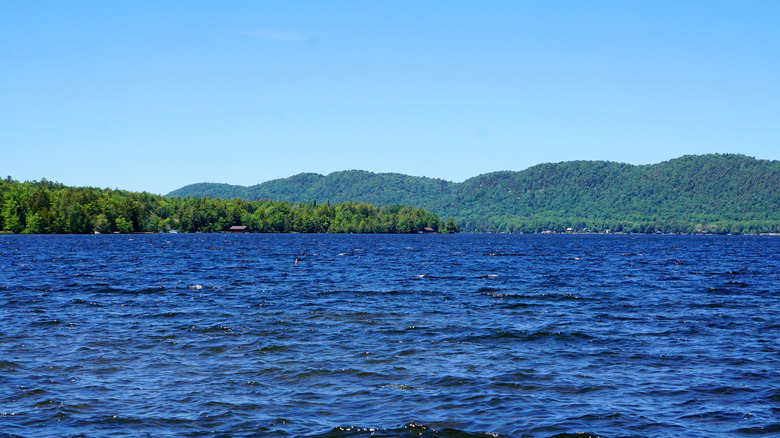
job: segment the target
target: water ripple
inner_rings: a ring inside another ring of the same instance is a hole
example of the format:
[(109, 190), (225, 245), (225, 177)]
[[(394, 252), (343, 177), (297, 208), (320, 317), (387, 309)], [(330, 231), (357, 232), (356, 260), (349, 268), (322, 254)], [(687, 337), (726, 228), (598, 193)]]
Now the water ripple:
[(780, 433), (780, 339), (778, 280), (780, 249), (777, 238), (766, 236), (523, 236), (502, 235), (408, 236), (219, 235), (63, 236), (0, 236), (0, 437), (100, 436), (533, 437), (773, 436)]

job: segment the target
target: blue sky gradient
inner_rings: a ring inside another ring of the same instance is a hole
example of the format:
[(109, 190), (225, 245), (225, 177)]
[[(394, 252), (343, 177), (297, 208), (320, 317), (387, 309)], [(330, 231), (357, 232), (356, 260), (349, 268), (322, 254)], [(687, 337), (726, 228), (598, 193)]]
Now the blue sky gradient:
[(763, 159), (780, 159), (780, 2), (764, 1), (587, 1), (526, 2), (406, 1), (248, 1), (198, 2), (9, 1), (0, 3), (0, 173), (19, 180), (48, 179), (71, 185), (117, 188), (163, 194), (192, 182), (220, 182), (250, 185), (303, 172), (327, 173), (350, 169), (400, 173), (459, 181), (493, 170), (521, 170), (539, 163), (585, 159), (651, 164), (688, 154), (740, 153)]

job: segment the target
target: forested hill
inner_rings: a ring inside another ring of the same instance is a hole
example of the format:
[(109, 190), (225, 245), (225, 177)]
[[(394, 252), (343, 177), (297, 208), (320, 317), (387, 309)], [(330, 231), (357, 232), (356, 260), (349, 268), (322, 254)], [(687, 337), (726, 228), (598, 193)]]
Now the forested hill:
[(327, 175), (301, 174), (248, 187), (219, 184), (193, 184), (171, 192), (168, 196), (205, 196), (253, 200), (270, 199), (292, 202), (363, 202), (381, 205), (405, 204), (424, 208), (440, 216), (454, 218), (463, 230), (523, 232), (564, 231), (568, 228), (578, 231), (757, 233), (780, 232), (780, 161), (759, 160), (742, 155), (726, 154), (687, 156), (652, 165), (633, 165), (604, 161), (577, 161), (541, 164), (522, 171), (504, 171), (485, 174), (457, 183), (436, 179), (359, 171), (342, 171)]
[(271, 199), (297, 203), (299, 202), (328, 201), (338, 203), (359, 199), (363, 202), (372, 204), (372, 200), (387, 202), (378, 205), (417, 205), (423, 203), (428, 203), (442, 196), (451, 196), (455, 191), (458, 184), (442, 180), (391, 173), (381, 174), (358, 170), (351, 170), (332, 173), (326, 176), (312, 173), (302, 173), (288, 178), (273, 180), (249, 187), (225, 184), (201, 183), (185, 186), (166, 195), (168, 197), (198, 197), (207, 196), (217, 198), (239, 198), (247, 200)]

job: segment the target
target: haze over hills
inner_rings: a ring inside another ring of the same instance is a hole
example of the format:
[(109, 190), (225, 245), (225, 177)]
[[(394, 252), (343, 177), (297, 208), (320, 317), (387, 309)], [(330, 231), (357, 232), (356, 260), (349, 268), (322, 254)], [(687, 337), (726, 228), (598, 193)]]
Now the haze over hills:
[(540, 164), (521, 171), (502, 171), (483, 174), (459, 183), (430, 178), (355, 170), (335, 172), (326, 176), (310, 173), (304, 173), (247, 187), (224, 184), (201, 183), (185, 186), (166, 195), (173, 197), (239, 198), (249, 200), (270, 199), (295, 203), (326, 202), (362, 202), (377, 205), (410, 205), (424, 208), (444, 218), (451, 217), (466, 231), (500, 231), (519, 232), (564, 231), (569, 228), (579, 231), (682, 232), (780, 232), (780, 161), (761, 160), (737, 154), (711, 154), (682, 157), (651, 165), (634, 165), (605, 161), (576, 161)]

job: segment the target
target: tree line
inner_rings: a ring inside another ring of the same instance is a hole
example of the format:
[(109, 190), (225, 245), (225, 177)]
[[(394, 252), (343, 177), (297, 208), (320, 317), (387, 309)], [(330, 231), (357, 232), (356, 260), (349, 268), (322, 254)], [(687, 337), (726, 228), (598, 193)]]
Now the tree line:
[(578, 161), (542, 164), (520, 172), (496, 172), (463, 182), (457, 201), (472, 208), (454, 216), (465, 230), (479, 229), (503, 232), (521, 232), (564, 231), (570, 228), (576, 232), (623, 232), (628, 233), (743, 234), (780, 233), (780, 161), (757, 160), (742, 155), (714, 154), (699, 156), (687, 156), (652, 165), (637, 166), (621, 163), (598, 161)]
[(761, 160), (737, 154), (711, 154), (682, 157), (656, 164), (639, 166), (606, 161), (575, 161), (539, 164), (522, 171), (499, 171), (476, 176), (460, 183), (428, 178), (386, 173), (380, 174), (357, 170), (337, 172), (327, 175), (301, 174), (248, 187), (213, 184), (194, 184), (172, 192), (178, 196), (235, 196), (251, 199), (261, 197), (292, 202), (304, 202), (326, 198), (339, 202), (348, 200), (378, 204), (396, 203), (419, 206), (442, 217), (452, 217), (464, 232), (564, 232), (568, 229), (578, 232), (678, 233), (732, 233), (737, 234), (780, 233), (780, 161)]
[(423, 209), (406, 206), (377, 206), (356, 202), (349, 202), (336, 204), (311, 202), (305, 203), (266, 200), (252, 201), (203, 197), (193, 198), (164, 197), (153, 194), (87, 187), (71, 187), (45, 180), (23, 182), (15, 181), (10, 176), (0, 182), (0, 233), (61, 234), (164, 232), (172, 230), (187, 232), (224, 232), (236, 225), (246, 226), (251, 232), (274, 233), (416, 233), (426, 231), (445, 233), (457, 232), (458, 228), (452, 220), (442, 221), (438, 216)]

